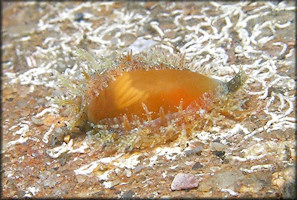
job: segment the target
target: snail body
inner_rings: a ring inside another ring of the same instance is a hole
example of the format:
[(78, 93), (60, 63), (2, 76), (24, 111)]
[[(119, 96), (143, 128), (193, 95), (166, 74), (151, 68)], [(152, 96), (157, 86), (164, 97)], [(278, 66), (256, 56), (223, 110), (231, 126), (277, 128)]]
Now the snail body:
[[(91, 95), (89, 103), (87, 105), (87, 116), (89, 121), (95, 124), (106, 118), (114, 118), (120, 116), (127, 115), (128, 119), (132, 119), (133, 115), (145, 120), (147, 112), (151, 112), (151, 118), (154, 119), (160, 117), (160, 109), (162, 109), (164, 113), (173, 113), (177, 112), (180, 105), (185, 109), (191, 106), (196, 108), (194, 109), (202, 109), (209, 110), (213, 102), (213, 98), (226, 93), (223, 82), (205, 76), (198, 73), (187, 70), (171, 69), (160, 69), (158, 70), (153, 69), (149, 70), (135, 70), (123, 73), (113, 81), (97, 95), (88, 91), (86, 92)], [(97, 89), (89, 86), (89, 90), (95, 90)], [(91, 85), (94, 86), (93, 82)]]
[[(64, 101), (66, 105), (72, 109), (72, 118), (69, 127), (70, 130), (76, 127), (83, 127), (83, 130), (94, 140), (93, 144), (97, 144), (100, 148), (105, 148), (104, 152), (132, 151), (155, 147), (175, 140), (180, 137), (187, 137), (192, 134), (194, 129), (197, 129), (203, 125), (207, 119), (203, 118), (205, 114), (219, 106), (228, 98), (229, 94), (234, 92), (243, 84), (243, 77), (241, 71), (235, 75), (233, 79), (228, 82), (224, 82), (201, 74), (190, 70), (185, 65), (183, 57), (168, 62), (168, 57), (157, 55), (149, 57), (142, 54), (137, 55), (128, 54), (116, 60), (113, 65), (99, 70), (93, 70), (93, 73), (82, 72), (85, 76), (85, 80), (78, 86), (83, 85), (76, 93)], [(91, 68), (98, 68), (98, 64), (94, 58), (90, 56), (87, 52), (80, 50), (79, 53), (89, 61)], [(155, 62), (156, 57), (159, 61)], [(67, 86), (71, 85), (67, 82)]]

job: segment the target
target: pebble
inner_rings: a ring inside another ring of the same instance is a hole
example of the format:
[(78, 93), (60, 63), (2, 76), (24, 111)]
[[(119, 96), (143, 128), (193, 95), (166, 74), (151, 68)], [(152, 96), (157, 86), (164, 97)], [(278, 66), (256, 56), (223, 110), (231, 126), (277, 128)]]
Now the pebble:
[(198, 187), (198, 185), (200, 181), (192, 174), (190, 174), (178, 173), (175, 177), (173, 181), (172, 182), (171, 186), (171, 190), (181, 190), (194, 188)]
[(196, 170), (203, 167), (203, 166), (200, 162), (196, 162), (192, 167), (192, 170)]
[(84, 17), (83, 13), (79, 12), (80, 13), (76, 13), (75, 16), (75, 21), (79, 22), (83, 20), (84, 18)]
[(195, 154), (200, 155), (203, 149), (203, 148), (204, 147), (201, 146), (197, 147), (197, 148), (185, 151), (185, 155), (188, 156)]
[(100, 192), (96, 192), (90, 195), (93, 197), (100, 197), (100, 196), (105, 194), (105, 191), (98, 191)]
[(212, 152), (214, 156), (215, 155), (220, 158), (224, 160), (225, 156), (224, 158), (225, 152), (223, 151), (214, 151)]
[(48, 187), (53, 188), (58, 182), (58, 181), (55, 176), (52, 175), (50, 176), (45, 180), (43, 181), (43, 185), (44, 187)]
[(211, 151), (224, 151), (229, 147), (226, 145), (222, 144), (218, 142), (212, 142), (211, 141), (210, 146)]
[(210, 179), (206, 179), (202, 181), (201, 181), (199, 185), (198, 191), (203, 192), (211, 192), (212, 190), (212, 183)]
[(117, 179), (117, 180), (112, 181), (111, 184), (112, 187), (119, 185), (121, 182), (121, 181)]
[(24, 110), (21, 112), (21, 116), (24, 117), (28, 116), (31, 112), (29, 111), (31, 110)]
[(135, 166), (134, 173), (138, 173), (139, 172), (146, 167), (144, 166), (146, 165), (138, 165), (136, 168)]
[(86, 176), (82, 175), (77, 175), (76, 178), (78, 182), (78, 183), (82, 183), (86, 181), (85, 180), (88, 178)]
[(54, 131), (54, 133), (50, 135), (49, 140), (50, 145), (53, 146), (62, 144), (63, 139), (64, 141), (64, 136), (63, 129), (61, 128), (56, 128)]
[(131, 170), (127, 169), (125, 169), (126, 176), (129, 178), (129, 176), (130, 178), (132, 174)]
[(127, 46), (131, 44), (135, 41), (137, 37), (133, 34), (129, 33), (122, 33), (121, 37), (120, 35), (121, 42), (122, 42), (124, 46)]
[(125, 192), (122, 196), (122, 198), (132, 198), (135, 193), (131, 190), (129, 190)]
[(234, 189), (235, 185), (235, 184), (239, 183), (239, 181), (243, 180), (244, 176), (240, 170), (235, 169), (232, 169), (228, 170), (219, 172), (212, 177), (212, 179), (219, 189)]
[(62, 167), (63, 166), (64, 166), (69, 158), (69, 154), (64, 153), (59, 157), (59, 161)]
[(70, 135), (66, 135), (64, 138), (64, 142), (68, 144), (69, 140), (70, 142), (71, 136)]
[(28, 104), (28, 102), (24, 100), (19, 100), (19, 102), (18, 100), (16, 104), (19, 108), (17, 109), (22, 109), (26, 107)]
[(44, 124), (43, 120), (41, 119), (37, 119), (39, 118), (32, 117), (31, 119), (34, 125), (35, 125), (39, 126)]

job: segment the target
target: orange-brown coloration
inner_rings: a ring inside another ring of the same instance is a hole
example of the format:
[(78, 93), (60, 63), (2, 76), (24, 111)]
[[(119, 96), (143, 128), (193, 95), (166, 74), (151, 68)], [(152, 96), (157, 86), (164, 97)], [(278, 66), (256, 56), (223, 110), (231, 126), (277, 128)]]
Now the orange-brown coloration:
[[(205, 76), (198, 73), (187, 70), (169, 69), (162, 69), (156, 70), (153, 69), (149, 70), (137, 70), (126, 72), (119, 76), (107, 86), (107, 87), (100, 91), (98, 96), (94, 95), (91, 97), (87, 107), (87, 116), (89, 121), (95, 124), (106, 118), (114, 118), (126, 114), (130, 120), (134, 114), (135, 115), (142, 119), (146, 119), (146, 113), (150, 111), (152, 120), (161, 117), (164, 119), (164, 115), (168, 113), (174, 113), (178, 111), (178, 107), (182, 101), (183, 110), (190, 106), (194, 107), (197, 109), (201, 108), (206, 110), (206, 111), (210, 109), (214, 99), (223, 92), (221, 87), (222, 83), (219, 81)], [(91, 89), (96, 90), (96, 88)]]
[(72, 114), (69, 127), (70, 131), (78, 127), (82, 128), (94, 140), (93, 145), (98, 145), (99, 149), (104, 151), (107, 155), (120, 151), (129, 152), (142, 149), (151, 148), (174, 141), (178, 138), (190, 137), (198, 129), (204, 126), (209, 117), (203, 117), (207, 111), (213, 110), (228, 109), (224, 104), (225, 100), (229, 98), (229, 93), (236, 91), (243, 82), (243, 77), (241, 71), (229, 82), (223, 82), (189, 70), (185, 64), (184, 57), (174, 57), (174, 55), (167, 56), (161, 52), (156, 52), (155, 57), (149, 52), (132, 56), (132, 53), (114, 60), (113, 64), (109, 64), (97, 67), (96, 61), (87, 53), (81, 50), (79, 52), (85, 58), (90, 61), (91, 68), (99, 70), (91, 73), (82, 71), (85, 78), (81, 83), (77, 85), (77, 90), (64, 80), (66, 86), (75, 92), (69, 98), (62, 101), (71, 108)]

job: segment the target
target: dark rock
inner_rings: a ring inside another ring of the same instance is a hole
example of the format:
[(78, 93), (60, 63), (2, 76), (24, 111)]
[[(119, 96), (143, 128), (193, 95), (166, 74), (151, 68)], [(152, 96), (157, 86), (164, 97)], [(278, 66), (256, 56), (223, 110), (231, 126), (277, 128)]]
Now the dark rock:
[(121, 191), (120, 190), (116, 190), (114, 193), (114, 194), (118, 194), (117, 195), (121, 193)]
[(213, 151), (213, 153), (212, 151), (213, 155), (215, 155), (223, 160), (224, 160), (225, 156), (224, 157), (225, 153), (224, 151)]
[(192, 167), (192, 170), (196, 170), (203, 167), (203, 166), (200, 162), (196, 162)]
[(79, 13), (81, 12), (75, 14), (75, 19), (74, 20), (78, 22), (82, 21), (83, 19), (84, 21), (84, 17), (83, 13)]
[(14, 99), (15, 98), (8, 98), (7, 101), (12, 102)]

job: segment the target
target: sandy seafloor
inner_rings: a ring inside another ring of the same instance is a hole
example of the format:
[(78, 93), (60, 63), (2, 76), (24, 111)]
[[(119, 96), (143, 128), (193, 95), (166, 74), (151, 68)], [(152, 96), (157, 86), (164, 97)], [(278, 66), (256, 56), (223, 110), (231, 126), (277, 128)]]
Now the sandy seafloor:
[[(111, 2), (71, 2), (67, 3), (55, 2), (29, 2), (3, 3), (2, 28), (2, 172), (2, 197), (110, 197), (114, 198), (123, 197), (154, 198), (169, 197), (199, 198), (206, 197), (292, 197), (295, 193), (295, 104), (295, 25), (295, 5), (293, 1), (283, 2), (220, 2), (128, 2), (117, 3)], [(50, 141), (50, 136), (61, 133), (60, 114), (52, 101), (53, 97), (58, 94), (57, 77), (53, 71), (70, 74), (78, 69), (78, 58), (73, 55), (75, 47), (86, 49), (99, 58), (133, 49), (133, 53), (144, 51), (153, 46), (157, 46), (176, 53), (186, 54), (186, 59), (195, 71), (226, 81), (230, 79), (240, 68), (248, 75), (248, 79), (237, 95), (238, 101), (244, 101), (247, 109), (256, 108), (256, 112), (247, 114), (239, 121), (222, 116), (207, 130), (198, 130), (194, 133), (195, 137), (189, 140), (186, 147), (180, 145), (178, 140), (152, 150), (105, 158), (86, 142), (86, 135), (82, 133), (79, 137), (73, 138), (67, 143)], [(187, 173), (199, 180), (199, 186), (188, 190), (172, 191), (170, 186), (177, 173)]]

